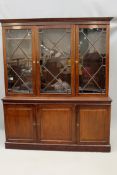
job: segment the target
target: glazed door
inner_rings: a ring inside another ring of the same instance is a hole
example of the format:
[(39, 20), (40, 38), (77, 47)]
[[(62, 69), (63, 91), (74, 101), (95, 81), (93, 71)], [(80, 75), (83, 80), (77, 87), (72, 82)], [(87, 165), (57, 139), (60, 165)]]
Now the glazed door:
[(109, 30), (107, 25), (79, 25), (78, 27), (77, 25), (76, 36), (76, 89), (77, 95), (95, 94), (99, 95), (107, 95), (108, 93), (108, 88), (107, 90), (108, 84), (108, 36)]
[(49, 105), (44, 105), (38, 106), (37, 111), (37, 126), (38, 140), (39, 142), (48, 143), (74, 143), (75, 141), (75, 110), (73, 105), (54, 105), (56, 104), (51, 105), (47, 104)]
[(73, 95), (74, 93), (74, 82), (75, 84), (74, 77), (74, 48), (75, 50), (74, 43), (75, 45), (74, 38), (75, 33), (74, 31), (74, 27), (67, 25), (65, 26), (61, 25), (59, 26), (40, 26), (37, 30), (37, 35), (36, 35), (38, 39), (37, 47), (38, 45), (37, 52), (38, 53), (37, 60), (37, 64), (38, 62), (37, 69), (37, 74), (38, 78), (37, 80), (38, 82), (37, 91), (39, 95), (54, 95), (52, 94), (61, 95)]
[(5, 66), (5, 70), (6, 92), (7, 95), (12, 94), (18, 94), (22, 95), (23, 94), (28, 95), (26, 94), (31, 95), (35, 94), (35, 84), (34, 77), (35, 63), (34, 65), (35, 61), (34, 40), (34, 32), (32, 27), (24, 27), (19, 26), (15, 27), (4, 27), (3, 31), (4, 45)]

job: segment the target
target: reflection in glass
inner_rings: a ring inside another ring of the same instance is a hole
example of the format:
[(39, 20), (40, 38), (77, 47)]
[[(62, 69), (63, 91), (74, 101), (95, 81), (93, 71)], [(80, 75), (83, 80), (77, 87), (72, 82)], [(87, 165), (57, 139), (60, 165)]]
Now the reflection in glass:
[(41, 29), (43, 30), (39, 30), (40, 42), (40, 66), (41, 82), (41, 87), (40, 89), (41, 93), (71, 93), (71, 67), (70, 48), (70, 41), (71, 33), (70, 29)]
[(106, 29), (96, 28), (90, 28), (92, 29), (84, 28), (80, 28), (79, 35), (79, 53), (80, 57), (79, 70), (79, 93), (105, 93), (105, 75), (106, 57)]
[(31, 30), (15, 30), (11, 29), (6, 31), (6, 48), (7, 54), (6, 52), (7, 62), (8, 81), (8, 92), (21, 93), (32, 93), (32, 44), (31, 37), (32, 39), (32, 34)]

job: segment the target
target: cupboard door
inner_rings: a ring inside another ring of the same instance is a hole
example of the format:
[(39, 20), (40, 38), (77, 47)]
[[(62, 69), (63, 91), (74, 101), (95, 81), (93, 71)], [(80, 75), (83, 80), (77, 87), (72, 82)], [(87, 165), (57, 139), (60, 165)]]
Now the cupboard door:
[(6, 93), (9, 94), (34, 94), (34, 88), (35, 84), (33, 76), (34, 76), (34, 65), (33, 63), (35, 58), (34, 57), (34, 48), (33, 50), (34, 45), (33, 41), (34, 33), (32, 29), (28, 27), (16, 27), (12, 28), (8, 28), (4, 30), (3, 29), (4, 39), (4, 53), (5, 59), (6, 83)]
[(39, 63), (38, 70), (41, 70), (37, 73), (40, 75), (39, 78), (39, 86), (38, 92), (41, 94), (66, 94), (71, 95), (69, 94), (74, 94), (74, 44), (74, 28), (69, 25), (70, 26), (65, 25), (67, 26), (43, 26), (39, 27), (38, 34), (39, 41), (38, 48), (40, 54), (39, 57)]
[(50, 143), (72, 143), (74, 142), (75, 132), (75, 120), (74, 107), (71, 105), (42, 105), (42, 106), (38, 108), (37, 121), (37, 123), (40, 123), (40, 127), (38, 127), (38, 137), (41, 142)]
[(12, 141), (29, 142), (33, 142), (35, 139), (35, 129), (33, 125), (35, 123), (34, 118), (34, 108), (32, 106), (26, 105), (6, 105), (4, 106), (5, 116), (5, 123), (6, 135), (7, 141)]
[(83, 107), (85, 108), (80, 108), (79, 114), (80, 120), (80, 142), (83, 143), (89, 143), (87, 142), (96, 143), (107, 143), (109, 139), (109, 123), (110, 121), (109, 108), (105, 107)]
[(77, 29), (77, 41), (78, 41), (76, 46), (77, 50), (77, 54), (76, 55), (77, 59), (77, 63), (79, 63), (80, 64), (76, 64), (76, 72), (77, 78), (76, 76), (77, 90), (77, 94), (103, 94), (101, 95), (107, 94), (108, 89), (106, 89), (106, 88), (108, 84), (108, 26), (104, 25), (79, 25)]

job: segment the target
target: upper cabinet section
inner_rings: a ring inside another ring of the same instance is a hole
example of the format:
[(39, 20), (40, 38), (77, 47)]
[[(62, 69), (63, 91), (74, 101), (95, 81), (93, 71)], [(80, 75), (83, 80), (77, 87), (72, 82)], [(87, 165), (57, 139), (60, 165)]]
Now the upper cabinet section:
[(71, 19), (63, 19), (54, 19), (49, 21), (49, 19), (31, 20), (18, 20), (17, 23), (13, 20), (10, 22), (2, 20), (3, 32), (4, 65), (5, 71), (5, 88), (7, 96), (11, 95), (30, 96), (78, 96), (108, 96), (108, 85), (109, 63), (109, 22), (110, 18), (75, 18)]

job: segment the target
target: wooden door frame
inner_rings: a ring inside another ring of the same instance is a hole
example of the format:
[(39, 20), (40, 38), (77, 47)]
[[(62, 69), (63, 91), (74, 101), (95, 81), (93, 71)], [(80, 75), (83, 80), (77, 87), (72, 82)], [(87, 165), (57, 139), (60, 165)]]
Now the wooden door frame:
[[(87, 25), (83, 24), (84, 25), (80, 24), (78, 25), (76, 25), (76, 66), (75, 64), (76, 68), (76, 95), (77, 97), (80, 96), (78, 97), (83, 96), (81, 97), (86, 96), (100, 96), (98, 97), (104, 96), (108, 96), (108, 92), (109, 80), (109, 39), (110, 33), (109, 28), (109, 24), (107, 25), (108, 24), (103, 25), (105, 24), (100, 25), (102, 24), (94, 24), (96, 25), (92, 24)], [(79, 29), (81, 28), (105, 28), (106, 30), (106, 67), (105, 71), (106, 69), (105, 75), (106, 79), (105, 77), (105, 87), (106, 91), (105, 94), (97, 93), (93, 94), (89, 93), (85, 93), (83, 94), (79, 93), (79, 58), (80, 60), (79, 55)]]
[[(55, 104), (50, 104), (47, 103), (43, 104), (37, 104), (36, 107), (36, 139), (37, 137), (36, 141), (39, 143), (43, 143), (41, 144), (47, 143), (51, 143), (49, 140), (45, 141), (47, 140), (42, 140), (41, 137), (41, 128), (42, 114), (42, 110), (44, 109), (55, 110), (55, 108), (59, 109), (63, 109), (62, 110), (67, 108), (67, 109), (69, 108), (70, 109), (72, 114), (71, 119), (72, 120), (71, 123), (71, 140), (69, 141), (62, 142), (65, 143), (65, 142), (67, 143), (69, 142), (70, 144), (74, 143), (74, 145), (77, 141), (76, 132), (76, 119), (77, 121), (76, 116), (76, 105), (72, 104), (73, 103), (67, 104), (64, 103), (60, 104), (61, 103)], [(53, 139), (52, 143), (56, 142), (56, 143), (60, 143), (56, 140), (55, 142)]]
[[(35, 78), (34, 78), (36, 74), (36, 70), (34, 69), (36, 69), (35, 64), (36, 62), (35, 57), (36, 59), (35, 50), (35, 41), (34, 34), (35, 36), (34, 30), (34, 26), (12, 26), (8, 27), (3, 27), (2, 31), (3, 45), (3, 49), (4, 65), (4, 76), (5, 88), (5, 92), (6, 96), (35, 96), (36, 94), (36, 89), (35, 91), (36, 86), (35, 82)], [(28, 31), (28, 29), (32, 31), (32, 40), (31, 38), (32, 42), (31, 40), (32, 46), (32, 81), (33, 87), (32, 85), (33, 92), (32, 94), (20, 93), (8, 92), (8, 75), (7, 64), (6, 49), (6, 30), (11, 30), (9, 29), (14, 30), (23, 30), (27, 29)]]
[[(81, 121), (80, 121), (82, 117), (80, 114), (81, 111), (84, 110), (89, 110), (93, 111), (94, 110), (96, 111), (101, 110), (105, 110), (107, 115), (106, 115), (105, 119), (106, 117), (105, 125), (103, 129), (105, 129), (105, 131), (104, 140), (90, 140), (90, 139), (85, 141), (84, 139), (84, 141), (80, 139), (80, 131), (81, 133), (80, 128), (79, 126), (79, 133), (78, 144), (80, 145), (84, 144), (85, 145), (91, 144), (92, 145), (97, 145), (95, 144), (99, 145), (103, 144), (107, 145), (105, 144), (110, 144), (110, 111), (111, 113), (110, 109), (111, 110), (110, 106), (105, 105), (101, 106), (95, 105), (96, 106), (92, 105), (91, 106), (83, 105), (85, 106), (80, 106), (79, 109), (79, 121), (81, 125)], [(98, 117), (99, 119), (99, 116)]]
[[(18, 109), (22, 108), (23, 109), (27, 108), (32, 110), (32, 114), (33, 114), (32, 118), (33, 122), (32, 124), (33, 132), (33, 140), (31, 141), (35, 142), (37, 140), (36, 133), (36, 129), (35, 125), (36, 121), (36, 115), (35, 106), (28, 104), (17, 104), (13, 103), (15, 104), (7, 103), (9, 104), (4, 104), (3, 108), (4, 106), (4, 112), (5, 116), (4, 121), (5, 119), (5, 128), (6, 140), (7, 142), (12, 140), (7, 136), (8, 132), (7, 126), (6, 125), (7, 121), (6, 116), (7, 118), (7, 109), (9, 108), (11, 108), (16, 109), (14, 108)], [(16, 138), (15, 140), (14, 138), (14, 142), (16, 139), (17, 141), (20, 140)]]
[[(36, 59), (37, 65), (36, 69), (37, 75), (37, 81), (36, 79), (37, 87), (36, 85), (37, 89), (36, 89), (37, 91), (37, 96), (42, 96), (40, 97), (49, 96), (47, 97), (52, 96), (56, 97), (59, 96), (75, 96), (75, 62), (74, 64), (75, 56), (75, 26), (73, 25), (46, 25), (44, 26), (36, 26), (35, 38), (36, 42), (36, 55), (37, 55)], [(56, 93), (40, 93), (40, 63), (39, 65), (40, 61), (40, 49), (39, 42), (40, 38), (38, 34), (38, 30), (41, 29), (62, 29), (64, 28), (71, 28), (71, 45), (70, 43), (71, 47), (71, 61), (72, 65), (71, 72), (71, 87), (72, 91), (71, 94), (67, 94), (61, 93), (62, 94)]]

